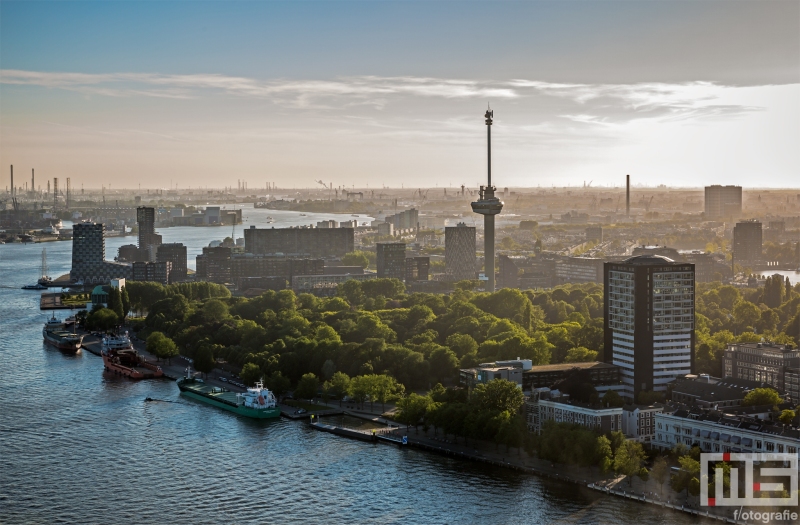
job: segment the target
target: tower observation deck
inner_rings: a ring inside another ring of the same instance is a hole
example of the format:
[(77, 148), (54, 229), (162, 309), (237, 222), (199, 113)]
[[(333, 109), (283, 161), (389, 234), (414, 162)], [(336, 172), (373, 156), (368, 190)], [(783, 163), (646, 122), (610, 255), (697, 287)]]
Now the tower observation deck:
[(485, 274), (488, 280), (486, 290), (491, 292), (495, 292), (495, 216), (502, 211), (503, 203), (495, 195), (496, 188), (492, 185), (491, 170), (491, 128), (493, 121), (493, 110), (487, 109), (485, 116), (485, 123), (487, 127), (487, 171), (488, 177), (487, 186), (480, 186), (479, 200), (471, 203), (473, 212), (484, 215), (484, 234)]

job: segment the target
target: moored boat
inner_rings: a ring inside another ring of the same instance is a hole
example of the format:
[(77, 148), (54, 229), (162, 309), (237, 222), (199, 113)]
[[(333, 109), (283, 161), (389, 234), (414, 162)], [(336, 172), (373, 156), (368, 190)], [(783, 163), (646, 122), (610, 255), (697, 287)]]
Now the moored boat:
[(135, 379), (158, 378), (164, 375), (161, 367), (149, 362), (133, 348), (126, 348), (118, 349), (104, 348), (101, 353), (105, 369), (114, 373)]
[(64, 324), (54, 316), (47, 320), (43, 329), (43, 338), (45, 342), (53, 346), (66, 353), (76, 353), (81, 347), (84, 336), (63, 330)]
[(200, 401), (246, 417), (261, 419), (276, 418), (280, 416), (280, 411), (275, 396), (259, 382), (253, 387), (248, 387), (245, 393), (235, 393), (220, 387), (214, 387), (207, 385), (200, 379), (192, 377), (185, 377), (176, 380), (181, 394)]
[(127, 332), (123, 333), (125, 334), (119, 335), (107, 335), (102, 338), (102, 344), (104, 349), (111, 350), (117, 350), (132, 349), (133, 346)]

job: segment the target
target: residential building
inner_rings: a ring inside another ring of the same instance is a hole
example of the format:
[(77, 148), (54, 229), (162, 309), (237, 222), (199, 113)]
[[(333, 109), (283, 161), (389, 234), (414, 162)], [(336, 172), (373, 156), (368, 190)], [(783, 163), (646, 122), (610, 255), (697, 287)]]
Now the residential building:
[(373, 273), (369, 274), (357, 274), (353, 275), (349, 274), (319, 275), (304, 275), (294, 276), (291, 281), (291, 288), (296, 294), (307, 293), (322, 297), (328, 297), (337, 295), (338, 285), (352, 279), (360, 281), (374, 279), (378, 276)]
[(377, 225), (377, 234), (381, 236), (394, 236), (394, 227), (393, 223), (384, 222)]
[(695, 266), (695, 282), (700, 283), (714, 282), (715, 264), (714, 256), (710, 253), (706, 253), (698, 250), (692, 251), (680, 252), (680, 260), (691, 263)]
[(733, 230), (733, 262), (741, 266), (747, 266), (751, 267), (759, 265), (763, 262), (763, 254), (762, 250), (763, 246), (762, 223), (756, 219), (750, 219), (737, 223)]
[(595, 226), (589, 226), (585, 229), (586, 241), (589, 242), (603, 242), (603, 230), (602, 226), (597, 225)]
[(377, 278), (396, 278), (402, 281), (405, 277), (406, 244), (401, 242), (380, 242), (376, 244), (376, 252)]
[(789, 368), (800, 368), (800, 351), (792, 345), (765, 342), (763, 343), (733, 343), (728, 345), (723, 356), (723, 374), (728, 377), (766, 383), (781, 391), (787, 391), (791, 394), (790, 389), (786, 387), (786, 373)]
[(666, 406), (662, 412), (655, 414), (656, 435), (651, 445), (661, 449), (671, 449), (680, 443), (688, 447), (697, 446), (704, 452), (763, 453), (779, 453), (796, 454), (800, 445), (800, 430), (789, 426), (715, 410), (708, 410), (697, 407)]
[(738, 218), (742, 212), (742, 187), (730, 185), (727, 186), (715, 185), (705, 187), (705, 218), (708, 220), (713, 219)]
[(800, 367), (796, 368), (787, 368), (784, 378), (784, 385), (786, 393), (793, 404), (800, 405)]
[(523, 376), (523, 369), (515, 366), (496, 366), (492, 363), (487, 363), (474, 368), (460, 370), (460, 382), (471, 389), (476, 387), (479, 384), (485, 384), (496, 379), (501, 379), (513, 382), (521, 389), (523, 388), (522, 378)]
[(622, 422), (622, 432), (630, 439), (642, 443), (649, 444), (655, 437), (655, 431), (656, 427), (655, 418), (656, 414), (663, 412), (663, 405), (657, 404), (655, 405), (627, 405), (623, 406)]
[(181, 243), (168, 243), (157, 246), (156, 253), (156, 262), (171, 262), (171, 268), (169, 278), (170, 283), (182, 282), (186, 280), (188, 271), (187, 264), (187, 247)]
[(118, 250), (117, 262), (126, 262), (130, 263), (138, 261), (148, 261), (148, 254), (146, 250), (140, 250), (136, 244), (122, 245)]
[(340, 257), (354, 250), (354, 229), (350, 228), (268, 228), (260, 229), (253, 226), (244, 230), (245, 252), (255, 254), (307, 254), (313, 257)]
[(557, 279), (559, 283), (569, 283), (602, 282), (603, 276), (603, 268), (604, 260), (600, 258), (584, 257), (564, 257), (556, 260), (555, 270)]
[(430, 258), (427, 256), (418, 256), (414, 257), (407, 257), (405, 260), (405, 282), (409, 283), (416, 281), (427, 281), (429, 278)]
[(70, 278), (72, 282), (82, 281), (86, 284), (102, 284), (116, 278), (125, 278), (130, 276), (131, 268), (128, 264), (105, 261), (105, 248), (104, 225), (100, 223), (82, 222), (73, 225), (72, 251), (72, 265), (70, 273)]
[(515, 258), (513, 259), (507, 255), (501, 254), (497, 256), (498, 275), (497, 284), (497, 289), (504, 288), (520, 288), (520, 270), (516, 263)]
[(393, 225), (394, 230), (408, 230), (417, 228), (419, 221), (419, 213), (417, 209), (411, 208), (386, 217), (384, 221)]
[(595, 387), (603, 385), (615, 385), (620, 383), (621, 378), (620, 367), (612, 364), (601, 362), (587, 362), (583, 363), (566, 363), (534, 366), (523, 372), (523, 390), (529, 392), (542, 387), (550, 387), (559, 381), (578, 370), (587, 371), (591, 382)]
[(445, 227), (445, 272), (448, 279), (453, 281), (468, 280), (476, 279), (477, 262), (476, 257), (476, 229), (462, 222), (453, 227)]
[(289, 282), (296, 275), (321, 275), (325, 273), (325, 263), (324, 259), (293, 258), (275, 255), (257, 255), (247, 253), (243, 254), (235, 254), (231, 256), (231, 281), (239, 287), (241, 280), (256, 277), (280, 277)]
[(694, 266), (689, 263), (680, 263), (659, 255), (641, 255), (628, 258), (622, 262), (607, 262), (604, 267), (604, 336), (605, 360), (622, 368), (622, 382), (626, 385), (625, 398), (636, 401), (639, 391), (667, 391), (667, 385), (680, 376), (692, 373), (694, 366), (694, 345), (695, 291)]
[[(139, 206), (136, 210), (138, 229), (138, 247), (143, 254), (150, 246), (162, 244), (162, 237), (155, 232), (156, 213), (154, 207), (145, 207)], [(153, 261), (153, 259), (148, 256), (148, 260)]]
[(570, 401), (569, 396), (558, 391), (547, 388), (539, 388), (534, 390), (526, 401), (526, 418), (529, 430), (539, 434), (547, 421), (554, 421), (558, 423), (564, 423), (577, 424), (599, 432), (604, 433), (622, 430), (622, 421), (623, 409), (619, 407), (594, 407)]
[(724, 409), (741, 406), (744, 397), (751, 391), (757, 388), (770, 387), (767, 383), (732, 377), (716, 378), (705, 374), (697, 375), (691, 374), (678, 379), (671, 385), (671, 401), (689, 406)]
[(170, 283), (170, 277), (172, 269), (172, 264), (170, 261), (152, 262), (145, 262), (137, 261), (132, 264), (132, 276), (131, 280), (136, 281), (142, 281), (155, 282), (166, 285)]
[(203, 254), (196, 256), (196, 281), (205, 281), (224, 284), (231, 282), (231, 264), (232, 250), (228, 247), (218, 246), (216, 247), (203, 247)]

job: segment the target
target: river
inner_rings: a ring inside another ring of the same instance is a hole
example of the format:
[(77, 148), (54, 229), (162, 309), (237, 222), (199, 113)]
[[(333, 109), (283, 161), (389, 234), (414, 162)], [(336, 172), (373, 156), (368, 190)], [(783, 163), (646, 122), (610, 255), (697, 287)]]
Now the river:
[[(413, 450), (353, 441), (310, 429), (305, 423), (285, 420), (253, 421), (180, 397), (177, 387), (168, 379), (137, 382), (104, 373), (101, 359), (85, 351), (70, 357), (42, 344), (41, 327), (47, 313), (38, 310), (38, 292), (19, 289), (37, 278), (42, 248), (46, 246), (51, 276), (69, 272), (71, 243), (56, 243), (0, 245), (0, 356), (0, 523), (123, 523), (343, 524), (352, 522), (415, 524), (638, 524), (645, 520), (649, 525), (698, 523), (689, 516), (593, 492), (571, 484)], [(230, 236), (230, 228), (161, 228), (164, 242), (183, 242), (188, 246), (190, 266), (207, 241)], [(262, 224), (268, 214), (275, 218), (274, 227), (310, 223), (335, 215), (248, 209), (245, 214), (246, 224)], [(107, 257), (111, 259), (120, 245), (135, 242), (133, 237), (107, 239)], [(161, 401), (145, 403), (147, 396)]]

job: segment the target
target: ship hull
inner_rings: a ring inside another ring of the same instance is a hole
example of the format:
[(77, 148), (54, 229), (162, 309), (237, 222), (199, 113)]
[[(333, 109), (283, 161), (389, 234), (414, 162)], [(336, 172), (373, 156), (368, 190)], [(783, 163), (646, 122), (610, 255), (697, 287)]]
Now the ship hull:
[(158, 378), (163, 377), (163, 371), (153, 365), (141, 364), (141, 366), (134, 367), (130, 367), (115, 363), (110, 360), (107, 355), (103, 354), (102, 356), (105, 369), (116, 374), (125, 376), (134, 379), (141, 379)]
[(256, 410), (242, 406), (234, 406), (220, 401), (180, 386), (181, 394), (196, 400), (234, 413), (241, 416), (258, 419), (269, 419), (278, 418), (281, 413), (278, 407)]
[(45, 331), (43, 334), (44, 341), (48, 344), (56, 348), (65, 353), (75, 354), (82, 347), (82, 337), (75, 341), (61, 339), (57, 336), (49, 333)]

